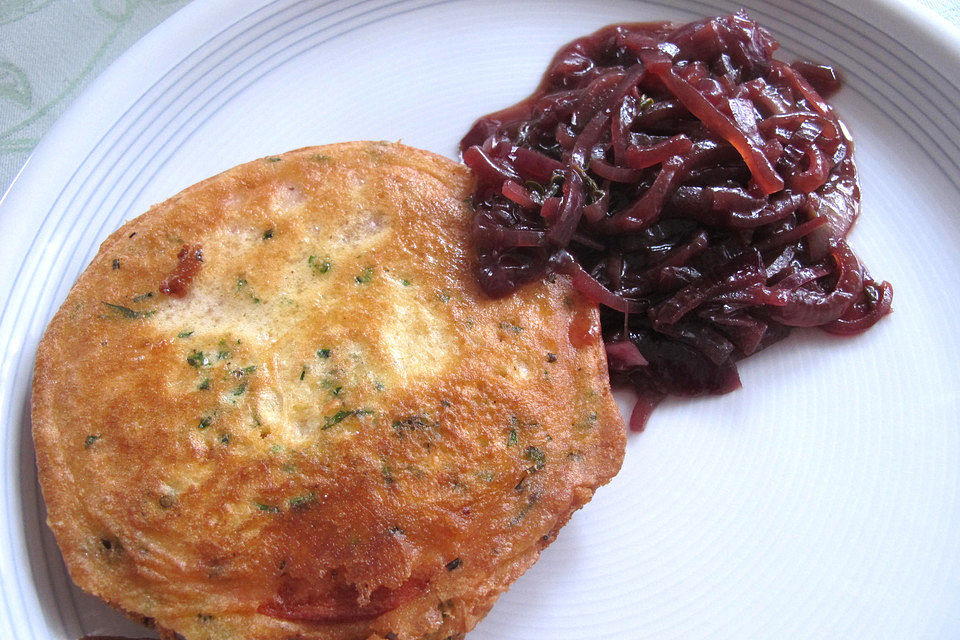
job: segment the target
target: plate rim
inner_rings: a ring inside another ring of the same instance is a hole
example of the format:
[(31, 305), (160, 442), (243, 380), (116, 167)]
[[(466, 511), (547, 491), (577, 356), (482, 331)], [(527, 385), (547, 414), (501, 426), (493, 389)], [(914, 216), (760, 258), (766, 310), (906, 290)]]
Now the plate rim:
[[(224, 12), (236, 17), (232, 24), (242, 21), (253, 13), (275, 5), (286, 5), (285, 0), (274, 0), (262, 5), (255, 0), (196, 0), (177, 11), (151, 30), (117, 58), (79, 94), (58, 120), (43, 136), (0, 199), (0, 233), (16, 232), (17, 226), (38, 228), (31, 220), (17, 218), (14, 214), (39, 189), (50, 184), (67, 185), (72, 178), (68, 167), (82, 165), (84, 152), (89, 153), (124, 113), (123, 108), (136, 101), (135, 92), (124, 91), (123, 86), (133, 73), (156, 80), (178, 65), (190, 52), (185, 53), (164, 64), (156, 54), (157, 49), (168, 49), (174, 41), (170, 34), (219, 32), (229, 28), (220, 26)], [(960, 70), (960, 30), (929, 9), (903, 0), (864, 0), (864, 10), (894, 21), (886, 25), (909, 37), (900, 41), (906, 46), (917, 44), (938, 49), (939, 59), (950, 58), (943, 68)], [(0, 300), (5, 300), (16, 285), (18, 273), (0, 270)], [(8, 623), (11, 634), (15, 631), (13, 612), (8, 604), (0, 610), (0, 631)], [(22, 515), (21, 495), (7, 496), (5, 503), (11, 507), (6, 513)], [(128, 97), (128, 101), (106, 109), (102, 107), (103, 96), (118, 94)], [(0, 387), (0, 417), (11, 411), (12, 398), (4, 397), (4, 389)], [(2, 459), (19, 458), (19, 445), (0, 451)], [(7, 561), (0, 561), (0, 584), (9, 584)], [(9, 361), (0, 362), (0, 379), (4, 380), (11, 375)], [(20, 426), (5, 419), (0, 425), (1, 433)], [(76, 148), (78, 153), (59, 158), (64, 147)], [(8, 261), (22, 262), (18, 251), (9, 253)], [(843, 6), (842, 0), (824, 0), (825, 5)], [(207, 39), (180, 36), (193, 44)], [(16, 485), (6, 480), (4, 494)], [(343, 4), (354, 5), (362, 2), (354, 0)], [(12, 529), (17, 528), (12, 521), (7, 524)]]

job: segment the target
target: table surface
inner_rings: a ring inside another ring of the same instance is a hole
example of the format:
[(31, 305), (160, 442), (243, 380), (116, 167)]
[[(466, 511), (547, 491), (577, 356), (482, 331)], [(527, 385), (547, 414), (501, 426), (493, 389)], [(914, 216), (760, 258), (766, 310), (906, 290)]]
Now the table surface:
[[(190, 0), (0, 0), (0, 193), (4, 193), (41, 137), (88, 84), (117, 57), (144, 34)], [(911, 0), (916, 4), (929, 8), (960, 28), (960, 0)]]

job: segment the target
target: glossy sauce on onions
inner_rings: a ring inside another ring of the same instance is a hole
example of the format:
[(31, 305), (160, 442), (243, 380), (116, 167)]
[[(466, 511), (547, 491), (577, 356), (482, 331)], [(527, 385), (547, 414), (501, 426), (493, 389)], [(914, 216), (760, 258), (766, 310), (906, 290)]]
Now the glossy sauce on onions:
[(789, 64), (772, 58), (778, 44), (771, 35), (742, 12), (687, 24), (645, 23), (612, 25), (568, 44), (555, 55), (535, 93), (521, 103), (479, 119), (461, 142), (461, 155), (477, 176), (475, 232), (481, 287), (492, 296), (507, 295), (523, 284), (555, 272), (568, 275), (577, 289), (601, 304), (601, 322), (613, 382), (630, 384), (640, 395), (630, 426), (638, 431), (664, 396), (728, 392), (741, 386), (735, 362), (786, 336), (792, 327), (817, 327), (839, 335), (864, 332), (891, 310), (892, 286), (872, 280), (845, 240), (861, 208), (851, 135), (824, 98), (840, 88), (839, 75), (830, 67), (804, 62)]

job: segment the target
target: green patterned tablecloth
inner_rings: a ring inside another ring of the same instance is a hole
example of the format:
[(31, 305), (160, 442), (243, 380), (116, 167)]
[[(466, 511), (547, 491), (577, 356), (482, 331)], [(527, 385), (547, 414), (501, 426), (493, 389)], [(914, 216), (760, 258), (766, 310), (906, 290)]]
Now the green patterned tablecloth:
[[(0, 194), (6, 189), (40, 138), (85, 86), (113, 60), (145, 33), (190, 0), (0, 0)], [(956, 25), (960, 25), (960, 0), (914, 0), (919, 4), (933, 9)]]
[(0, 0), (0, 193), (5, 191), (37, 142), (64, 110), (100, 72), (144, 34), (189, 0)]

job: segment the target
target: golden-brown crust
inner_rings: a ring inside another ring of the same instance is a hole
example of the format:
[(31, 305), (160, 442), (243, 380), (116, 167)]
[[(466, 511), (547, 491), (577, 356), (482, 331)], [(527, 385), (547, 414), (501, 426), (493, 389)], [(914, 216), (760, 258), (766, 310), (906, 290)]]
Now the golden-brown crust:
[[(529, 567), (572, 513), (619, 470), (624, 445), (623, 424), (609, 391), (602, 343), (596, 338), (581, 346), (571, 345), (570, 328), (598, 324), (597, 311), (561, 278), (524, 287), (513, 297), (491, 301), (477, 289), (469, 243), (471, 177), (463, 166), (426, 152), (388, 143), (349, 143), (303, 149), (241, 165), (183, 191), (111, 234), (53, 319), (38, 349), (33, 394), (33, 420), (39, 475), (52, 527), (74, 580), (84, 589), (183, 638), (337, 639), (457, 637), (472, 628), (506, 587)], [(159, 289), (199, 254), (180, 290)]]

